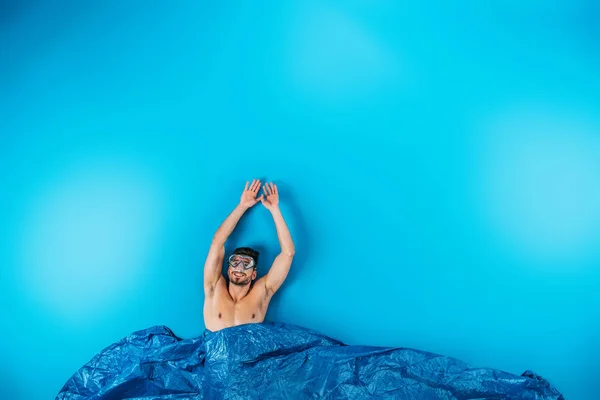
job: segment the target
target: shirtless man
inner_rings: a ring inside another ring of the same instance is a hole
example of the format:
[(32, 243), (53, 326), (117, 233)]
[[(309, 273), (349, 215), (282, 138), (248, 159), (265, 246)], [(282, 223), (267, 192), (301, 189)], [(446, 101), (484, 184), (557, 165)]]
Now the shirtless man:
[[(261, 182), (255, 179), (250, 185), (247, 181), (239, 204), (220, 226), (213, 238), (204, 267), (204, 289), (205, 293), (204, 312), (205, 327), (210, 331), (214, 331), (243, 324), (263, 322), (272, 296), (280, 287), (286, 278), (290, 268), (295, 251), (294, 244), (278, 205), (279, 201), (277, 186), (272, 183), (263, 186), (263, 194), (257, 198)], [(260, 201), (271, 213), (275, 223), (281, 251), (274, 261), (267, 275), (259, 279), (252, 286), (257, 274), (256, 270), (258, 257), (258, 252), (248, 247), (237, 248), (228, 258), (227, 282), (223, 276), (222, 269), (225, 253), (224, 245), (245, 211), (255, 205)]]

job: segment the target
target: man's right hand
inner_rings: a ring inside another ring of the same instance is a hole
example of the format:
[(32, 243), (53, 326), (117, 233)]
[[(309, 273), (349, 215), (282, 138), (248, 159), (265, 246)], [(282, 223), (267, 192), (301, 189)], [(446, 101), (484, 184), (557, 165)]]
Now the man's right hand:
[(261, 201), (264, 195), (259, 196), (261, 197), (255, 198), (261, 186), (260, 180), (254, 179), (249, 187), (249, 182), (246, 182), (246, 185), (240, 200), (240, 204), (242, 207), (249, 208), (253, 206), (258, 202)]

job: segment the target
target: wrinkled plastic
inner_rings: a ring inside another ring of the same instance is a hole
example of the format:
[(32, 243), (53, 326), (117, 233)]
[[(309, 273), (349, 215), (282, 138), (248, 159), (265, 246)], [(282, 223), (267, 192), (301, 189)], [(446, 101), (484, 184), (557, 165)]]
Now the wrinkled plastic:
[(564, 400), (563, 396), (544, 379), (529, 371), (520, 376), (488, 368), (474, 368), (457, 359), (413, 349), (364, 346), (350, 346), (311, 330), (290, 324), (270, 323), (240, 325), (215, 332), (206, 330), (201, 337), (181, 340), (167, 326), (158, 326), (136, 332), (106, 348), (74, 374), (55, 398), (60, 399), (298, 399), (460, 399), (491, 398), (514, 399), (551, 399)]

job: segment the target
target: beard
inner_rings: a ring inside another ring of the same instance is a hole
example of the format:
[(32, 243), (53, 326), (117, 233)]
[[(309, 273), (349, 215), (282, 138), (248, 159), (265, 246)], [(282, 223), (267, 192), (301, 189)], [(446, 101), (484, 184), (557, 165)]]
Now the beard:
[(249, 276), (236, 277), (235, 275), (231, 274), (230, 279), (230, 283), (237, 286), (245, 286), (251, 283), (251, 277)]

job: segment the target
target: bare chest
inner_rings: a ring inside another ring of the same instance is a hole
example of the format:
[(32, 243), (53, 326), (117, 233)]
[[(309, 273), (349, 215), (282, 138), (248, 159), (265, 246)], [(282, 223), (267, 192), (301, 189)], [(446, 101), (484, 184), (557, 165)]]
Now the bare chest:
[(254, 323), (262, 323), (265, 317), (268, 305), (266, 302), (257, 300), (250, 292), (244, 299), (238, 302), (234, 302), (225, 288), (218, 288), (212, 297), (205, 299), (204, 308), (204, 321), (207, 329), (214, 331), (243, 324)]

